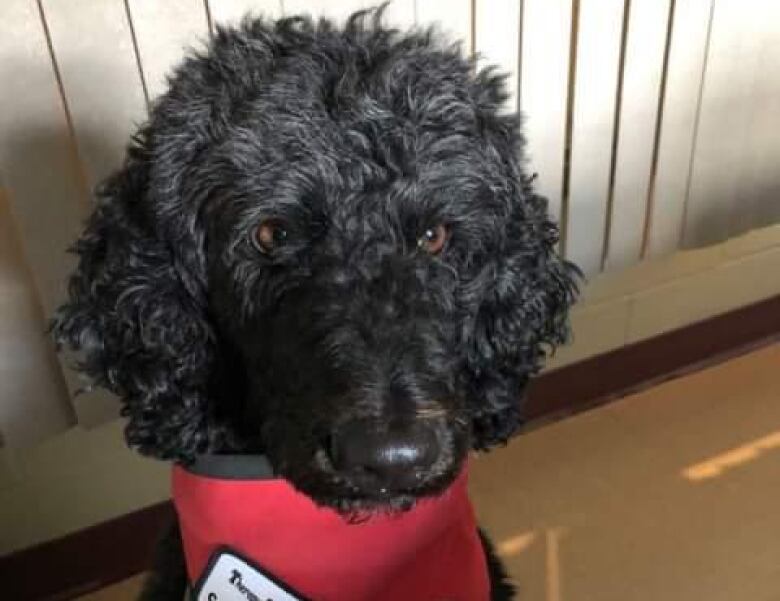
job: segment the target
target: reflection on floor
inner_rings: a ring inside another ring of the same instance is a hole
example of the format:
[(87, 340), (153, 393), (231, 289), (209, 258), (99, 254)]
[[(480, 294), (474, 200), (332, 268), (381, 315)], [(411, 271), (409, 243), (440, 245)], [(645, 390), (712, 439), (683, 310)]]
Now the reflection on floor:
[[(473, 461), (471, 488), (481, 523), (489, 531), (519, 587), (522, 601), (780, 601), (780, 446), (780, 345), (774, 345), (715, 367), (664, 384), (612, 404), (523, 435), (504, 448)], [(93, 601), (121, 601), (133, 599), (139, 580), (135, 579), (84, 598)]]

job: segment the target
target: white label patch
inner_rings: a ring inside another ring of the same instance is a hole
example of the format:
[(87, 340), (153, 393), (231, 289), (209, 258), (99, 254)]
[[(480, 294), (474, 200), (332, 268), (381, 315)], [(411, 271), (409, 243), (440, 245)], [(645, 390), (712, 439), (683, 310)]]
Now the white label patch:
[(227, 550), (222, 550), (210, 563), (210, 568), (202, 579), (195, 595), (196, 601), (306, 601), (301, 597), (296, 596), (286, 589), (279, 583), (256, 567)]

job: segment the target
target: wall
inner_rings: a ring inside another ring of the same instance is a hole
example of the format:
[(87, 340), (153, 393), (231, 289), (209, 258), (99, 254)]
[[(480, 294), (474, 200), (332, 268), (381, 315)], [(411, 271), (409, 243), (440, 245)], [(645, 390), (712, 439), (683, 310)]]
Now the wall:
[[(33, 280), (23, 256), (22, 245), (11, 218), (7, 199), (0, 187), (0, 402), (0, 424), (15, 424), (14, 428), (4, 431), (0, 427), (0, 446), (9, 445), (34, 444), (74, 422), (62, 381), (63, 377), (51, 342), (46, 333), (46, 323)], [(17, 399), (25, 399), (23, 403), (12, 402)]]
[[(693, 250), (677, 250), (710, 243), (780, 219), (779, 136), (780, 70), (780, 3), (755, 0), (394, 0), (388, 18), (399, 24), (441, 22), (443, 29), (462, 40), (464, 51), (481, 53), (480, 63), (497, 63), (509, 74), (510, 108), (524, 110), (530, 162), (564, 232), (563, 250), (585, 268), (590, 278), (582, 303), (573, 312), (575, 343), (556, 354), (553, 368), (780, 293), (780, 227), (768, 227), (729, 241)], [(10, 341), (0, 365), (14, 365), (13, 381), (26, 386), (2, 398), (26, 410), (0, 413), (0, 428), (27, 442), (0, 449), (0, 554), (74, 531), (167, 497), (167, 467), (138, 457), (124, 448), (114, 402), (99, 396), (68, 397), (79, 384), (68, 370), (60, 370), (46, 341), (35, 336), (62, 297), (64, 276), (72, 266), (62, 251), (74, 238), (90, 206), (89, 189), (120, 163), (127, 137), (164, 85), (164, 76), (185, 47), (207, 38), (215, 23), (235, 20), (249, 9), (275, 15), (307, 11), (339, 17), (373, 2), (353, 0), (3, 0), (0, 4), (0, 89), (14, 91), (0, 96), (0, 169), (7, 192), (0, 206), (0, 308), (0, 341)]]
[[(561, 251), (595, 279), (647, 259), (720, 240), (780, 220), (780, 137), (775, 134), (780, 126), (780, 3), (757, 0), (631, 0), (393, 0), (385, 22), (405, 27), (435, 23), (481, 65), (496, 64), (508, 75), (506, 110), (523, 112), (529, 171), (539, 172), (538, 185), (562, 227)], [(0, 5), (0, 89), (15, 91), (0, 96), (0, 167), (12, 217), (39, 304), (48, 315), (62, 299), (64, 279), (72, 264), (62, 251), (73, 241), (90, 207), (90, 189), (120, 164), (128, 138), (165, 86), (165, 77), (187, 47), (201, 47), (219, 23), (234, 22), (248, 11), (272, 17), (309, 12), (341, 19), (354, 10), (375, 4), (369, 0), (26, 0), (4, 0)], [(48, 386), (59, 391), (40, 400), (54, 413), (69, 414), (82, 425), (98, 425), (115, 416), (115, 402), (102, 394), (74, 395), (81, 383), (66, 366), (52, 375)], [(0, 434), (31, 429), (22, 411), (0, 414)]]
[[(780, 293), (780, 225), (753, 232), (725, 243), (649, 261), (619, 273), (600, 275), (584, 288), (584, 301), (573, 312), (574, 343), (560, 350), (551, 366), (559, 366), (679, 327)], [(123, 446), (121, 422), (116, 420), (90, 430), (78, 426), (38, 446), (25, 450), (0, 449), (0, 554), (51, 539), (168, 498), (168, 469), (164, 464), (138, 457)]]

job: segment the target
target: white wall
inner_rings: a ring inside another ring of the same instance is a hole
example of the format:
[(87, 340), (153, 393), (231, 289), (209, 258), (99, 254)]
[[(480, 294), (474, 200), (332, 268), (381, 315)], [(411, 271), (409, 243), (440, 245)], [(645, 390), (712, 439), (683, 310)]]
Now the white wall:
[[(386, 20), (399, 28), (435, 23), (469, 54), (477, 53), (479, 65), (496, 64), (509, 75), (507, 110), (524, 112), (529, 172), (539, 172), (539, 189), (550, 198), (551, 213), (561, 221), (561, 250), (590, 276), (622, 269), (646, 258), (716, 241), (780, 219), (780, 136), (775, 135), (780, 121), (780, 3), (757, 0), (701, 0), (673, 3), (669, 0), (523, 0), (393, 0)], [(74, 239), (90, 207), (90, 190), (120, 164), (130, 133), (145, 118), (150, 101), (165, 88), (165, 75), (188, 47), (202, 48), (215, 24), (235, 21), (247, 12), (272, 18), (304, 12), (341, 19), (355, 10), (375, 4), (367, 0), (89, 0), (5, 0), (0, 6), (0, 89), (14, 91), (0, 96), (0, 168), (10, 203), (7, 217), (13, 220), (40, 304), (48, 315), (63, 298), (63, 281), (72, 264), (62, 251)], [(80, 424), (96, 425), (114, 416), (116, 404), (103, 393), (75, 396), (80, 383), (68, 368), (49, 387), (67, 387), (71, 407), (62, 407), (63, 391), (49, 397), (52, 412), (74, 411)]]
[[(632, 0), (628, 16), (618, 0), (395, 0), (387, 17), (401, 26), (437, 21), (483, 63), (498, 63), (509, 74), (510, 109), (524, 110), (530, 170), (540, 172), (539, 183), (564, 231), (563, 250), (591, 276), (583, 304), (574, 310), (575, 343), (556, 355), (555, 367), (780, 293), (780, 229), (771, 226), (721, 244), (712, 244), (780, 218), (780, 3), (760, 0)], [(55, 362), (50, 345), (36, 335), (63, 296), (63, 281), (72, 264), (62, 251), (75, 237), (90, 206), (90, 188), (120, 163), (126, 139), (163, 85), (164, 75), (187, 45), (201, 46), (214, 23), (238, 18), (247, 10), (274, 16), (306, 10), (339, 16), (370, 3), (362, 0), (127, 0), (41, 0), (40, 5), (32, 0), (3, 0), (0, 5), (0, 168), (6, 192), (0, 208), (0, 367), (13, 370), (13, 380), (3, 379), (0, 431), (15, 448), (0, 449), (0, 554), (113, 517), (167, 496), (166, 467), (135, 457), (123, 448), (115, 402), (100, 395), (71, 396), (79, 381)]]

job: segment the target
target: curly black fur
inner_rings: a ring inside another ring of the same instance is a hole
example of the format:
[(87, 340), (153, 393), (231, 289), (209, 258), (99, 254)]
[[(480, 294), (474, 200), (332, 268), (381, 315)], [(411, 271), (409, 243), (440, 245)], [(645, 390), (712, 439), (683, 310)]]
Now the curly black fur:
[[(202, 452), (267, 452), (279, 473), (317, 501), (346, 511), (376, 506), (407, 507), (416, 497), (441, 491), (455, 477), (469, 448), (485, 449), (505, 441), (517, 429), (523, 389), (550, 351), (567, 337), (566, 312), (576, 293), (576, 269), (555, 254), (558, 232), (518, 159), (523, 143), (516, 116), (498, 113), (505, 96), (503, 78), (490, 69), (477, 72), (456, 46), (443, 45), (431, 31), (401, 33), (380, 25), (381, 12), (355, 14), (344, 28), (299, 17), (277, 21), (245, 20), (239, 29), (219, 28), (207, 52), (185, 59), (128, 150), (126, 164), (99, 189), (97, 207), (75, 249), (81, 261), (70, 282), (70, 299), (55, 316), (56, 339), (82, 352), (81, 370), (122, 399), (128, 444), (145, 454), (186, 463)], [(387, 494), (383, 491), (356, 491), (327, 460), (328, 436), (349, 418), (428, 419), (432, 415), (442, 453), (418, 488)], [(259, 222), (270, 219), (285, 226), (287, 238), (271, 252), (260, 252), (252, 238)], [(444, 250), (436, 256), (421, 251), (416, 242), (426, 229), (441, 224), (450, 232)]]

